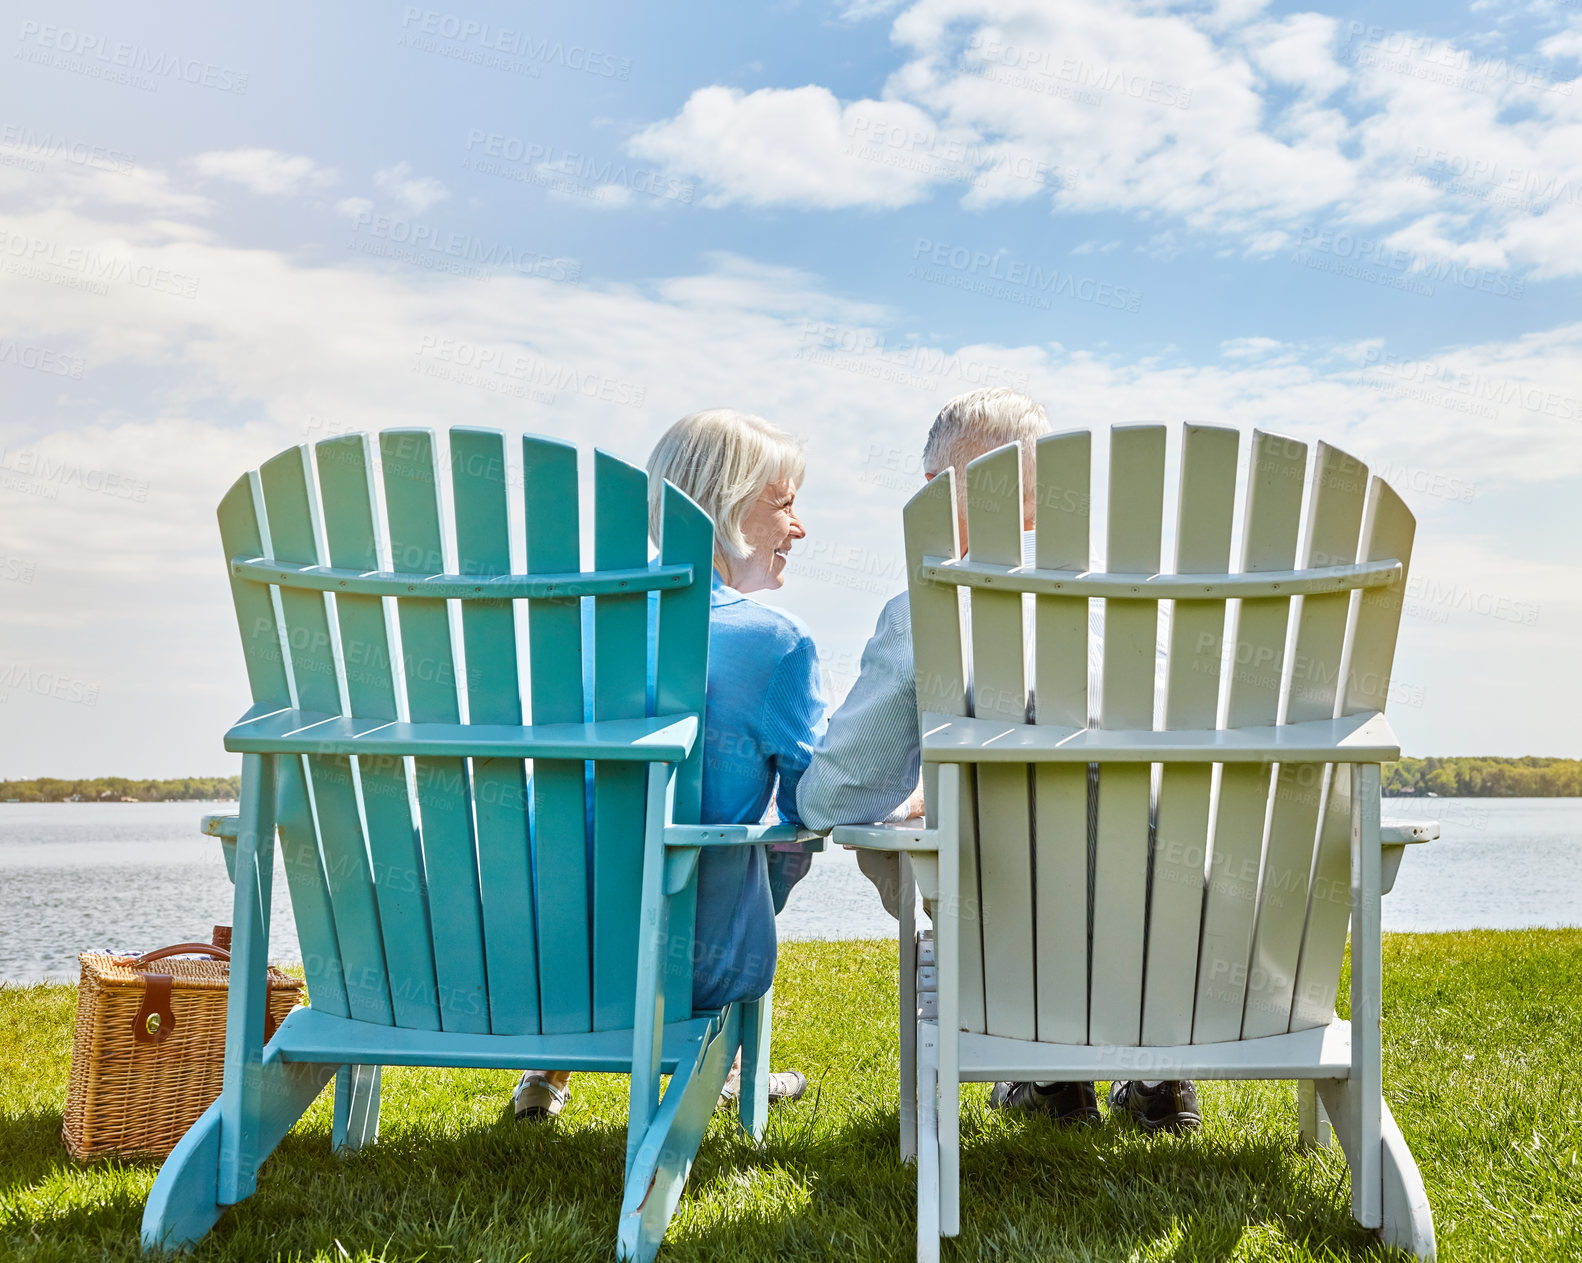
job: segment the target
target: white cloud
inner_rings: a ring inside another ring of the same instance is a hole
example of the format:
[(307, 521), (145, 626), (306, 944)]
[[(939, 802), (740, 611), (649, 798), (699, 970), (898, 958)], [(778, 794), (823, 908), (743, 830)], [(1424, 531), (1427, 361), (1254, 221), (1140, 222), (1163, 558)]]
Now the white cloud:
[(677, 116), (639, 132), (627, 143), (630, 153), (712, 186), (709, 205), (793, 203), (821, 208), (905, 206), (924, 197), (935, 179), (946, 178), (958, 146), (964, 150), (967, 134), (946, 135), (930, 116), (914, 106), (896, 101), (860, 101), (843, 106), (828, 89), (813, 85), (792, 89), (763, 89), (750, 93), (717, 85), (695, 91)]
[(339, 178), (334, 170), (320, 165), (307, 156), (286, 154), (266, 148), (243, 148), (232, 150), (207, 152), (198, 155), (193, 161), (199, 172), (208, 176), (232, 181), (261, 194), (277, 196), (288, 196), (325, 189)]
[(414, 177), (409, 163), (404, 161), (390, 167), (381, 169), (375, 173), (374, 182), (379, 189), (401, 201), (405, 208), (415, 214), (421, 213), (438, 202), (449, 198), (450, 192), (441, 181), (430, 177)]
[(1120, 0), (915, 0), (894, 19), (891, 38), (903, 55), (878, 98), (842, 102), (821, 85), (747, 92), (718, 85), (695, 91), (678, 114), (637, 134), (631, 150), (700, 182), (706, 204), (893, 208), (955, 193), (969, 210), (1003, 202), (1044, 201), (1055, 211), (1129, 213), (1237, 242), (1256, 258), (1286, 235), (1314, 223), (1402, 233), (1437, 252), (1431, 259), (1472, 260), (1544, 277), (1582, 275), (1582, 80), (1570, 79), (1582, 45), (1582, 23), (1508, 56), (1310, 12), (1261, 19), (1261, 0), (1234, 0), (1210, 12)]
[(849, 0), (839, 16), (844, 20), (851, 22), (863, 21), (892, 11), (900, 6), (905, 0)]
[(356, 219), (372, 213), (375, 204), (369, 199), (358, 197), (354, 197), (339, 200), (335, 206), (336, 213), (348, 219)]
[(1238, 338), (1220, 342), (1220, 351), (1222, 356), (1228, 359), (1262, 358), (1284, 346), (1279, 340), (1260, 336)]
[(1296, 87), (1318, 99), (1328, 96), (1348, 82), (1347, 72), (1336, 63), (1333, 53), (1337, 23), (1335, 18), (1315, 13), (1300, 13), (1278, 20), (1258, 24), (1246, 32), (1245, 39), (1253, 63), (1275, 83)]
[(1554, 59), (1566, 57), (1573, 58), (1582, 58), (1582, 21), (1573, 20), (1572, 25), (1565, 30), (1547, 38), (1538, 46), (1538, 50), (1543, 56)]
[[(0, 333), (82, 357), (90, 368), (74, 389), (0, 361), (9, 406), (0, 424), (5, 463), (55, 470), (4, 488), (8, 552), (37, 567), (6, 637), (6, 660), (45, 666), (101, 687), (95, 708), (17, 695), (7, 703), (12, 775), (121, 770), (140, 775), (216, 769), (215, 737), (234, 717), (245, 689), (211, 510), (235, 475), (288, 445), (360, 428), (461, 423), (550, 433), (641, 461), (666, 424), (701, 405), (734, 404), (768, 416), (808, 438), (809, 472), (800, 502), (815, 540), (881, 557), (899, 553), (899, 508), (914, 486), (906, 467), (941, 402), (988, 380), (1009, 382), (1048, 402), (1057, 426), (1194, 417), (1333, 441), (1390, 474), (1421, 518), (1419, 556), (1425, 573), (1453, 576), (1469, 588), (1543, 606), (1537, 628), (1471, 616), (1409, 625), (1401, 678), (1427, 685), (1425, 705), (1394, 717), (1410, 749), (1573, 750), (1574, 644), (1582, 619), (1575, 563), (1529, 561), (1535, 524), (1466, 515), (1498, 495), (1558, 508), (1582, 476), (1582, 323), (1403, 360), (1389, 342), (1330, 348), (1284, 344), (1250, 331), (1202, 362), (1165, 355), (1146, 361), (1044, 345), (940, 345), (893, 334), (897, 313), (835, 296), (821, 276), (722, 254), (697, 271), (618, 285), (499, 274), (487, 281), (363, 258), (311, 265), (290, 252), (235, 247), (214, 233), (164, 218), (137, 222), (49, 200), (6, 213), (5, 231), (196, 279), (189, 294), (119, 279), (100, 295), (53, 282), (78, 275), (61, 263), (47, 276), (0, 271)], [(852, 587), (838, 563), (826, 580), (814, 564), (785, 591), (784, 602), (808, 620), (828, 657), (857, 653), (886, 591)], [(1469, 712), (1462, 683), (1468, 661), (1501, 660), (1500, 700)], [(1440, 492), (1475, 485), (1474, 507)], [(128, 495), (97, 490), (111, 474)], [(155, 698), (165, 727), (147, 728)]]

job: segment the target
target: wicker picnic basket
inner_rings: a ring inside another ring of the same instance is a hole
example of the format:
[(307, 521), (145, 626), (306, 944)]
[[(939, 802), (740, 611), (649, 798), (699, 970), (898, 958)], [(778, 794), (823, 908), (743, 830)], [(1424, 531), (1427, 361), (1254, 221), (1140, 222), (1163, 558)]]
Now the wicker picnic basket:
[[(67, 1149), (78, 1161), (109, 1154), (164, 1156), (219, 1095), (222, 1087), (228, 987), (228, 927), (216, 927), (214, 944), (184, 943), (133, 957), (83, 952), (69, 1082), (62, 1134)], [(269, 966), (267, 1031), (271, 1033), (299, 1001), (302, 981)], [(216, 959), (165, 959), (175, 954), (202, 952)]]

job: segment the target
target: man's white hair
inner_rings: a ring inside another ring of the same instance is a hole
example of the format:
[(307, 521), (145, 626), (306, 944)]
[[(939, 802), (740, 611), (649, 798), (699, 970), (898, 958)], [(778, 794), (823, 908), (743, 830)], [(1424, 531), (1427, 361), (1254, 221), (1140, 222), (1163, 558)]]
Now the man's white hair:
[(941, 409), (930, 430), (923, 451), (923, 472), (932, 477), (954, 466), (958, 496), (964, 494), (966, 466), (977, 457), (1013, 441), (1020, 444), (1024, 500), (1034, 496), (1035, 442), (1052, 430), (1043, 406), (1024, 394), (1005, 387), (989, 387), (955, 396)]
[(743, 520), (768, 484), (785, 479), (800, 485), (805, 466), (803, 442), (761, 417), (732, 409), (718, 408), (693, 413), (673, 424), (657, 442), (646, 464), (649, 476), (649, 533), (656, 542), (660, 538), (663, 482), (667, 480), (691, 497), (715, 523), (715, 565), (728, 581), (732, 562), (744, 560), (753, 552), (742, 531)]

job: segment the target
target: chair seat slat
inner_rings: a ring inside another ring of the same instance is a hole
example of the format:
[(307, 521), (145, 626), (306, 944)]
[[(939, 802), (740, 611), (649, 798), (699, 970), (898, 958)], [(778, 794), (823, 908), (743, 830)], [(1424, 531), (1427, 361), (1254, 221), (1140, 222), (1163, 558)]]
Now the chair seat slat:
[[(1190, 1040), (1210, 822), (1213, 808), (1214, 775), (1210, 763), (1170, 763), (1161, 768), (1151, 869), (1142, 1043), (1167, 1046)], [(1227, 569), (1234, 512), (1239, 433), (1230, 429), (1187, 424), (1183, 431), (1175, 570), (1188, 577)], [(1226, 601), (1176, 599), (1171, 610), (1164, 721), (1166, 729), (1211, 729), (1217, 723), (1221, 650), (1225, 639)]]
[(680, 762), (693, 750), (699, 725), (696, 715), (676, 715), (576, 723), (526, 725), (422, 723), (359, 718), (299, 710), (283, 710), (235, 725), (225, 736), (226, 750), (247, 753), (318, 753), (348, 755), (458, 756), (463, 752), (486, 758), (581, 758), (641, 762)]
[(1390, 762), (1398, 758), (1400, 747), (1386, 718), (1376, 714), (1358, 714), (1337, 719), (1246, 729), (1155, 730), (1072, 729), (1054, 725), (1013, 725), (958, 716), (925, 714), (923, 718), (922, 756), (925, 762), (1058, 762), (1062, 763), (1121, 762), (1166, 763), (1194, 762), (1267, 764), (1282, 761)]

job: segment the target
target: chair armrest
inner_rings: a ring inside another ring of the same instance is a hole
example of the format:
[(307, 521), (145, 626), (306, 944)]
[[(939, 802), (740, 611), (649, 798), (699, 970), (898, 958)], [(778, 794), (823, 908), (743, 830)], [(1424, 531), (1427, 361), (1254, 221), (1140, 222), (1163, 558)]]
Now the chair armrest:
[(837, 826), (830, 834), (830, 839), (840, 845), (861, 849), (895, 852), (922, 852), (933, 853), (938, 851), (938, 831), (923, 825), (922, 821), (915, 819), (883, 824)]
[(1381, 879), (1381, 894), (1388, 893), (1393, 887), (1407, 846), (1435, 840), (1440, 836), (1439, 822), (1435, 821), (1415, 821), (1393, 820), (1380, 825), (1381, 855), (1380, 875)]
[(220, 838), (228, 875), (234, 886), (237, 843), (237, 837), (240, 827), (240, 816), (212, 814), (203, 816), (200, 823), (200, 830), (204, 835)]
[(1405, 844), (1418, 843), (1436, 840), (1440, 837), (1439, 821), (1427, 821), (1389, 820), (1381, 821), (1380, 830), (1381, 842), (1385, 844)]
[(685, 888), (695, 872), (701, 849), (771, 843), (803, 843), (803, 850), (820, 851), (824, 850), (824, 837), (794, 824), (753, 824), (667, 825), (664, 831), (665, 855), (665, 894), (675, 895)]
[(708, 825), (666, 825), (665, 830), (665, 844), (667, 848), (792, 843), (823, 843), (823, 835), (798, 826), (783, 824), (712, 824)]

